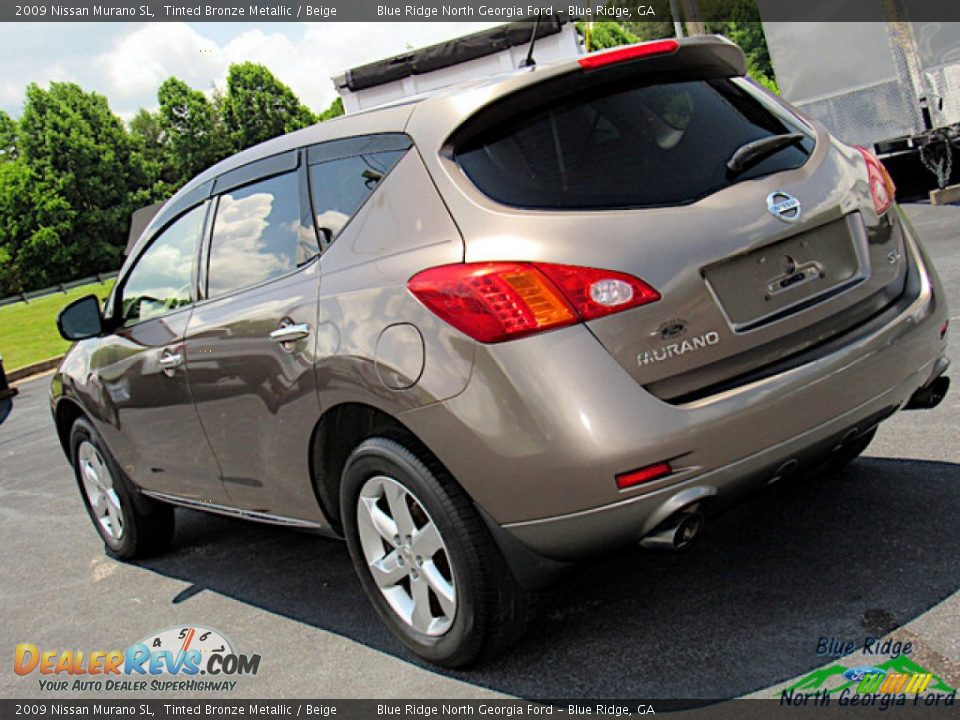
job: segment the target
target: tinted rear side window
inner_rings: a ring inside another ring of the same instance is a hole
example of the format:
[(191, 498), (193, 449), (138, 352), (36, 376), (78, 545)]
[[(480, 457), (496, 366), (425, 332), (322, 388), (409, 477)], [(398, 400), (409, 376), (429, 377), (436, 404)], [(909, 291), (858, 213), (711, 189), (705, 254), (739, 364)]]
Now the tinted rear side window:
[(772, 135), (800, 132), (810, 136), (810, 129), (772, 112), (738, 82), (726, 80), (690, 81), (609, 89), (578, 95), (517, 117), (455, 149), (455, 160), (480, 190), (498, 202), (519, 207), (578, 209), (630, 208), (687, 204), (742, 180), (798, 167), (806, 161), (813, 146), (812, 138), (782, 150), (734, 177), (728, 174), (725, 164), (741, 145)]
[(310, 167), (310, 181), (317, 228), (329, 242), (335, 238), (387, 173), (404, 154), (404, 150), (368, 153), (318, 163)]
[(208, 273), (208, 297), (217, 297), (235, 289), (250, 286), (290, 272), (297, 267), (300, 220), (299, 190), (296, 172), (274, 177), (233, 190), (220, 196), (210, 245)]

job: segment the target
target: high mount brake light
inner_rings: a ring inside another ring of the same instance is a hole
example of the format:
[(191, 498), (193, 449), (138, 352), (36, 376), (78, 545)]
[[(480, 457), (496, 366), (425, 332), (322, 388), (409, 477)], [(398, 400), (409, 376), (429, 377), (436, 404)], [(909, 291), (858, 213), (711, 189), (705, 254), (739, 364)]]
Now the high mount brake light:
[(864, 158), (866, 164), (871, 195), (877, 215), (882, 215), (894, 205), (896, 188), (889, 173), (880, 161), (872, 152), (861, 146), (855, 146)]
[(641, 280), (624, 273), (600, 269), (543, 263), (502, 262), (445, 265), (425, 270), (410, 279), (407, 287), (429, 309), (446, 322), (478, 341), (488, 343), (498, 342), (594, 319), (659, 300), (659, 293)]
[(618, 63), (650, 56), (670, 54), (676, 52), (679, 48), (679, 43), (672, 39), (666, 39), (632, 45), (615, 49), (602, 51), (587, 55), (578, 60), (579, 65), (586, 70), (592, 70)]

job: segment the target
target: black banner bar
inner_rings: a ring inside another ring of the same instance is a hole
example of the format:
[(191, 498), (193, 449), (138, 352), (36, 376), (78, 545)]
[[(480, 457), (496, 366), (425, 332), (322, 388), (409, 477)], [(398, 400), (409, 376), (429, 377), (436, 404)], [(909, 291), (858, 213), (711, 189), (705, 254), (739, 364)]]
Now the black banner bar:
[(155, 700), (77, 699), (0, 700), (0, 720), (61, 720), (86, 717), (115, 718), (137, 718), (141, 720), (182, 720), (186, 718), (222, 718), (226, 717), (319, 720), (442, 720), (517, 718), (627, 718), (663, 716), (739, 720), (767, 720), (783, 718), (847, 718), (853, 713), (865, 717), (878, 717), (911, 718), (943, 717), (956, 712), (956, 692), (946, 696), (854, 695), (825, 697), (820, 693), (768, 700), (530, 700), (294, 700)]
[[(532, 18), (540, 14), (561, 15), (593, 21), (671, 22), (668, 0), (611, 0), (607, 2), (592, 0), (547, 3), (522, 0), (412, 0), (408, 2), (388, 0), (25, 0), (12, 2), (5, 0), (0, 5), (0, 22), (139, 22), (194, 21), (242, 22), (433, 21), (502, 22)], [(904, 15), (896, 18), (887, 17), (892, 0), (758, 0), (762, 18), (767, 21), (847, 22), (901, 20), (916, 21), (960, 21), (960, 2), (956, 0), (896, 0)], [(723, 21), (737, 18), (724, 16), (732, 12), (737, 3), (698, 0), (700, 16), (683, 18), (687, 20)]]

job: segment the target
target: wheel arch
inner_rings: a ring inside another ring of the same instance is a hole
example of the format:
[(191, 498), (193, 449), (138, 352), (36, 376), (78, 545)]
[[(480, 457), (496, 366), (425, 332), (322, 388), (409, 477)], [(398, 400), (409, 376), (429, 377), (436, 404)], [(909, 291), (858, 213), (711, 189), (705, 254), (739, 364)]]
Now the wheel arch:
[(313, 431), (309, 448), (310, 472), (314, 490), (321, 509), (335, 531), (342, 534), (339, 500), (339, 493), (342, 470), (351, 452), (366, 439), (373, 437), (385, 437), (396, 441), (407, 447), (426, 463), (438, 466), (449, 476), (453, 477), (423, 441), (403, 423), (390, 414), (374, 406), (360, 402), (346, 402), (329, 408), (322, 414)]
[(67, 397), (63, 397), (57, 403), (54, 409), (54, 420), (59, 441), (67, 460), (72, 462), (70, 444), (70, 436), (71, 428), (78, 418), (82, 417), (90, 421), (89, 416), (77, 402)]

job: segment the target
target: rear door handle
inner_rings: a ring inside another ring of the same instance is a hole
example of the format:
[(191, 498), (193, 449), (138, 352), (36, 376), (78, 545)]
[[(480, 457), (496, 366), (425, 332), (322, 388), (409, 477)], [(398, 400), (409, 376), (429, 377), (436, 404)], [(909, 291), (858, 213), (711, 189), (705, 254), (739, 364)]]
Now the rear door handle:
[(302, 339), (306, 337), (310, 334), (310, 326), (304, 322), (299, 324), (291, 324), (282, 326), (269, 334), (270, 339), (279, 343), (287, 343)]
[(172, 375), (175, 369), (183, 365), (184, 359), (182, 353), (167, 350), (162, 353), (159, 360), (159, 364), (162, 370), (168, 375)]

